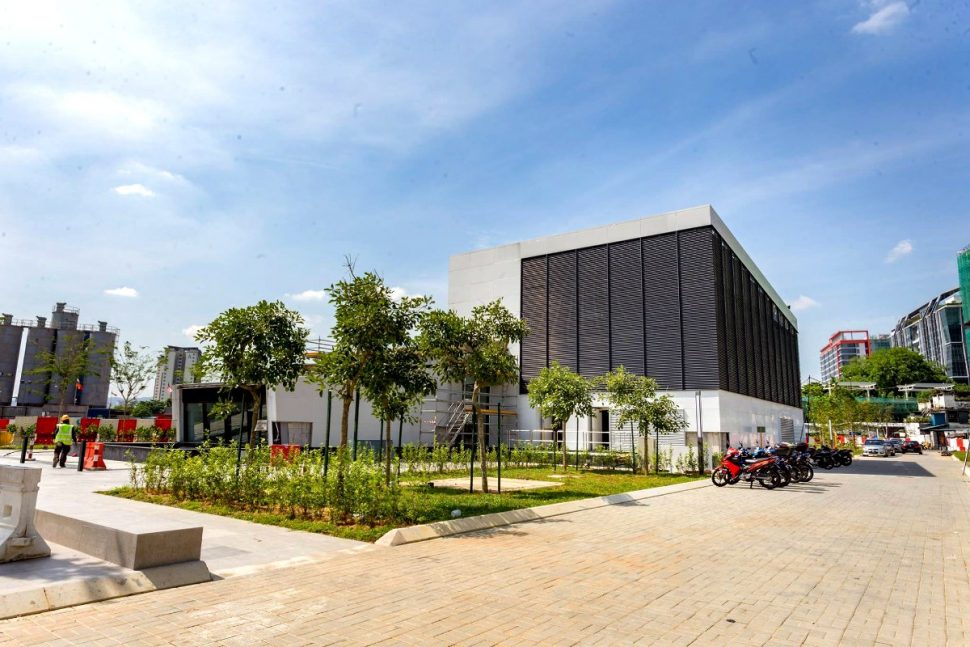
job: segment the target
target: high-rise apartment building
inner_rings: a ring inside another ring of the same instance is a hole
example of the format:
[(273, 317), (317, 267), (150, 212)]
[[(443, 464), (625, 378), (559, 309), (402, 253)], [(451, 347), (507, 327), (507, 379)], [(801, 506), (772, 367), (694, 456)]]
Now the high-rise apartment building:
[[(40, 407), (61, 404), (76, 406), (106, 406), (109, 394), (110, 376), (110, 361), (114, 351), (118, 330), (101, 321), (95, 325), (79, 324), (79, 311), (62, 302), (56, 304), (49, 319), (40, 315), (33, 320), (15, 320), (11, 314), (0, 315), (0, 406)], [(86, 369), (78, 376), (57, 376), (41, 371), (50, 352), (61, 358), (77, 351), (86, 340), (89, 350)], [(59, 389), (66, 384), (63, 392)]]
[(909, 348), (918, 352), (926, 358), (941, 365), (948, 376), (957, 383), (970, 383), (966, 351), (963, 306), (959, 288), (954, 288), (943, 293), (900, 319), (892, 334), (893, 346)]
[(196, 347), (187, 347), (167, 346), (165, 350), (165, 360), (159, 362), (154, 387), (153, 396), (155, 400), (167, 400), (171, 395), (174, 385), (178, 384), (195, 382), (193, 375), (193, 369), (200, 359), (201, 353), (200, 349)]
[(888, 349), (892, 347), (892, 340), (891, 335), (884, 333), (870, 336), (870, 354), (882, 350)]
[(830, 337), (828, 343), (820, 350), (821, 379), (826, 382), (841, 379), (844, 366), (854, 359), (867, 357), (872, 353), (871, 343), (868, 331), (862, 330), (843, 330), (837, 332)]
[(965, 339), (964, 342), (965, 350), (968, 356), (968, 361), (970, 361), (970, 244), (959, 252), (958, 259), (958, 270), (960, 290), (962, 302)]

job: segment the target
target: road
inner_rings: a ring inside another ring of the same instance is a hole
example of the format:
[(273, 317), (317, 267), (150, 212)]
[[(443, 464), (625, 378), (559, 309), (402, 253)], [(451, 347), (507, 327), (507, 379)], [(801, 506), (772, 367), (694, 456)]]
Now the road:
[(394, 548), (375, 548), (296, 568), (285, 568), (199, 585), (105, 602), (0, 623), (0, 644), (279, 645), (341, 644), (422, 645), (618, 645), (970, 645), (970, 580), (966, 547), (970, 534), (970, 487), (959, 478), (960, 465), (934, 454), (859, 460), (848, 469), (820, 473), (812, 483), (772, 491), (736, 486), (719, 489), (709, 487), (630, 504), (595, 509), (536, 522)]

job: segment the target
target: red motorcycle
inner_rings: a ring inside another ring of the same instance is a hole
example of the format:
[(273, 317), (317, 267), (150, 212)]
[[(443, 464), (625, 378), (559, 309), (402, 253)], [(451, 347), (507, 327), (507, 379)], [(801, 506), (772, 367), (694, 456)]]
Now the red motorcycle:
[(718, 487), (736, 483), (743, 479), (750, 483), (752, 487), (755, 480), (766, 489), (773, 489), (781, 483), (782, 476), (776, 464), (775, 458), (771, 456), (750, 460), (746, 460), (745, 456), (735, 448), (729, 447), (719, 466), (713, 470), (711, 478), (714, 485)]

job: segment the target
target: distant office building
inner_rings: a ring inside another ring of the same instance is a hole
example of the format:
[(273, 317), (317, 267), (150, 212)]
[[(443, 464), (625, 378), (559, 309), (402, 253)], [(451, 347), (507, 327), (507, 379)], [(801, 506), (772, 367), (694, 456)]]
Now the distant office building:
[(955, 288), (943, 293), (900, 319), (892, 334), (893, 346), (909, 348), (918, 352), (926, 358), (941, 365), (949, 377), (957, 382), (968, 383), (968, 366), (965, 343), (963, 307), (959, 289)]
[(844, 366), (854, 359), (868, 357), (871, 353), (871, 344), (868, 331), (862, 330), (843, 330), (837, 332), (830, 337), (826, 346), (821, 349), (820, 354), (821, 377), (824, 382), (841, 379)]
[[(39, 316), (32, 320), (15, 320), (11, 314), (0, 315), (0, 406), (40, 407), (59, 404), (63, 400), (65, 405), (104, 407), (108, 399), (110, 379), (110, 360), (113, 354), (118, 331), (102, 321), (95, 325), (79, 324), (79, 310), (57, 302), (50, 318)], [(57, 376), (35, 372), (43, 366), (45, 354), (50, 353), (65, 357), (86, 340), (90, 340), (91, 348), (86, 374), (70, 377), (66, 394), (59, 393)]]
[(195, 382), (193, 375), (193, 369), (200, 359), (201, 353), (200, 349), (196, 347), (185, 347), (167, 346), (165, 350), (165, 360), (159, 363), (154, 386), (154, 400), (165, 400), (171, 397), (174, 385)]
[(965, 339), (964, 347), (970, 361), (970, 244), (959, 252), (958, 259), (958, 269), (960, 290), (962, 302)]
[(892, 339), (890, 334), (878, 334), (876, 335), (870, 336), (870, 354), (880, 350), (885, 350), (892, 347)]

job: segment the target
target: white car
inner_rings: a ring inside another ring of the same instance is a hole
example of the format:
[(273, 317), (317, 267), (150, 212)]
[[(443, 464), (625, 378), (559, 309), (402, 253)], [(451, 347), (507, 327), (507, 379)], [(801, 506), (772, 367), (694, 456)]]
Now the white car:
[(863, 456), (876, 456), (887, 457), (891, 455), (892, 450), (882, 439), (867, 439), (863, 446)]

